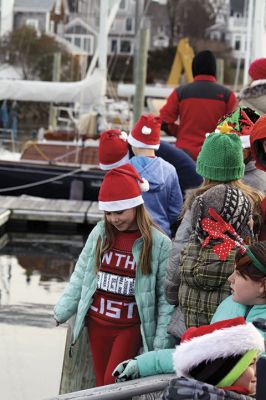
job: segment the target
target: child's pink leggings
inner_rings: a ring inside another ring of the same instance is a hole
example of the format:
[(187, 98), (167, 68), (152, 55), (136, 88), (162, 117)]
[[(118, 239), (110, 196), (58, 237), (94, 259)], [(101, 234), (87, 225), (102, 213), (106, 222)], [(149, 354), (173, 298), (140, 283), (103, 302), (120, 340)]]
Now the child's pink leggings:
[(110, 325), (101, 324), (90, 318), (87, 323), (89, 339), (96, 378), (96, 385), (100, 386), (114, 383), (116, 378), (112, 376), (113, 369), (121, 362), (133, 358), (138, 354), (142, 341), (139, 324), (128, 327), (117, 327)]

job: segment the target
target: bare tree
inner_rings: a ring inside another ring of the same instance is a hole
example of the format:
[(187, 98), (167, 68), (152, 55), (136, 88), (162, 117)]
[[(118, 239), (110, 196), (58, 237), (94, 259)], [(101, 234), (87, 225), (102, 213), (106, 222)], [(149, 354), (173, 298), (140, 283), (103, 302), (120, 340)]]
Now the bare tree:
[(179, 33), (179, 31), (178, 27), (180, 26), (180, 21), (182, 24), (182, 6), (184, 2), (184, 0), (167, 0), (167, 7), (169, 22), (169, 28), (170, 32), (169, 43), (170, 46), (174, 46)]
[(227, 0), (188, 0), (190, 1), (182, 0), (168, 0), (167, 4), (170, 32), (170, 45), (174, 45), (177, 37), (178, 37), (177, 27), (181, 27), (181, 34), (190, 38), (204, 38), (206, 29), (214, 23), (216, 15), (221, 11)]

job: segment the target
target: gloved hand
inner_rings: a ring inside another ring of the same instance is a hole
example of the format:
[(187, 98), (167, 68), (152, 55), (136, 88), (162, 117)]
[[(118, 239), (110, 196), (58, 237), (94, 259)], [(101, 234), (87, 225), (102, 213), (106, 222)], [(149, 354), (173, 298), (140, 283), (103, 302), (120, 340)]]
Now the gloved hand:
[(137, 379), (139, 376), (139, 371), (138, 367), (137, 362), (135, 359), (131, 359), (122, 362), (115, 368), (112, 374), (112, 375), (116, 377), (116, 382), (121, 382), (133, 379)]

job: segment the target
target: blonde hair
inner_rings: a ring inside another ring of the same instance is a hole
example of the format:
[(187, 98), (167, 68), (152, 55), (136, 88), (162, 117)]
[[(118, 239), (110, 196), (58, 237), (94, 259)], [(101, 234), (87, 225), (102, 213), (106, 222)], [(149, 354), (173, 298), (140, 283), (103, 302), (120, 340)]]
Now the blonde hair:
[[(141, 270), (144, 275), (148, 275), (152, 272), (151, 263), (152, 235), (151, 230), (152, 226), (159, 228), (154, 223), (145, 208), (143, 204), (136, 206), (136, 219), (137, 225), (140, 231), (143, 242), (140, 258), (140, 266)], [(106, 217), (104, 217), (105, 227), (105, 240), (101, 249), (101, 239), (99, 236), (96, 246), (96, 266), (95, 264), (96, 273), (99, 269), (100, 262), (104, 253), (111, 249), (114, 244), (115, 238), (115, 229), (112, 224), (107, 221)]]
[(257, 190), (246, 184), (241, 180), (235, 180), (227, 182), (215, 181), (207, 180), (205, 179), (201, 185), (197, 188), (189, 191), (181, 212), (181, 218), (182, 218), (186, 210), (190, 208), (195, 198), (201, 195), (211, 188), (220, 184), (225, 184), (230, 185), (237, 188), (242, 191), (242, 192), (250, 201), (252, 206), (253, 212), (253, 217), (255, 226), (255, 230), (259, 230), (262, 222), (262, 215), (260, 206), (261, 202), (264, 197), (263, 193)]

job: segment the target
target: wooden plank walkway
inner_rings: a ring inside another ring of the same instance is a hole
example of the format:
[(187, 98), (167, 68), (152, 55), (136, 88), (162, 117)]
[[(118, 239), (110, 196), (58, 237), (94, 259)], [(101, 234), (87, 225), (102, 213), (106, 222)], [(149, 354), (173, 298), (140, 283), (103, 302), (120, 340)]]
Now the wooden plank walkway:
[(0, 212), (0, 226), (4, 225), (9, 220), (45, 221), (48, 222), (60, 222), (80, 224), (94, 224), (102, 218), (103, 214), (102, 212), (98, 210), (98, 203), (96, 202), (56, 199), (47, 199), (22, 195), (21, 197), (9, 196), (0, 196), (1, 207)]
[(8, 220), (10, 216), (11, 212), (9, 209), (1, 208), (0, 209), (0, 226), (1, 226), (5, 225)]

